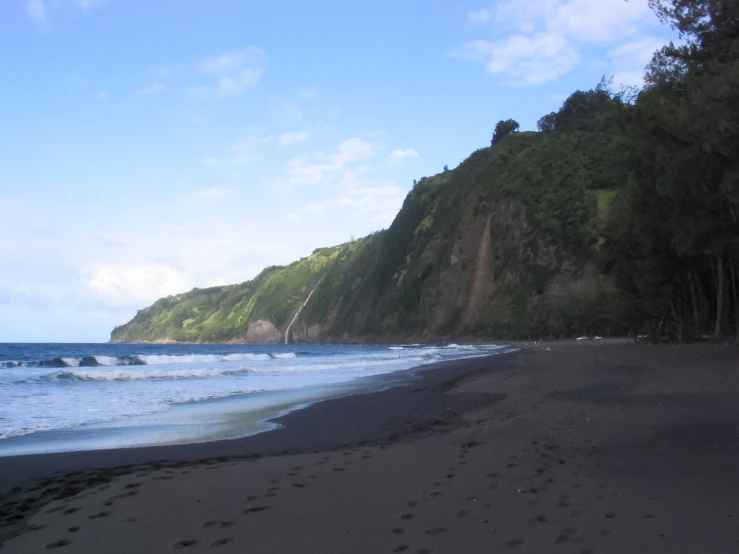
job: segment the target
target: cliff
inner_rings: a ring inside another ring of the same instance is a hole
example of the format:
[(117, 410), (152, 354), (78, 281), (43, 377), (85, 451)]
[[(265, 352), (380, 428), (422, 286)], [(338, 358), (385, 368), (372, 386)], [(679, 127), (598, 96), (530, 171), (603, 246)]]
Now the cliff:
[(316, 290), (290, 330), (291, 341), (323, 341), (430, 340), (455, 337), (506, 338), (604, 332), (620, 324), (608, 304), (615, 291), (595, 269), (600, 229), (611, 195), (625, 180), (619, 162), (619, 135), (582, 131), (567, 132), (521, 133), (509, 136), (495, 146), (478, 150), (455, 169), (421, 180), (409, 194), (390, 228), (350, 243), (314, 251), (312, 255), (285, 267), (269, 267), (254, 279), (238, 285), (200, 289), (159, 300), (112, 333), (111, 341), (254, 342), (283, 342), (286, 329), (311, 292)]

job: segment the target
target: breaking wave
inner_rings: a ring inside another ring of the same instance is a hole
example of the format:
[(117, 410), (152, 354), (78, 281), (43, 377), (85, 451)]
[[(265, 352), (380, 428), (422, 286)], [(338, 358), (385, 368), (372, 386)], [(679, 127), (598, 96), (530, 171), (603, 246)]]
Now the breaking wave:
[(238, 353), (234, 354), (214, 355), (131, 355), (118, 357), (98, 355), (75, 358), (71, 357), (61, 357), (39, 361), (0, 361), (0, 368), (39, 367), (59, 368), (131, 366), (200, 363), (211, 363), (249, 361), (266, 361), (272, 359), (290, 359), (298, 357), (297, 353)]

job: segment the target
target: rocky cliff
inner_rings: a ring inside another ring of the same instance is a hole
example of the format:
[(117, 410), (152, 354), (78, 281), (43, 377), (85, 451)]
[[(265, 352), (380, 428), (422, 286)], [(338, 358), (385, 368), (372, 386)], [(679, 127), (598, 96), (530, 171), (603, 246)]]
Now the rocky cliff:
[(136, 315), (132, 321), (113, 330), (111, 340), (121, 342), (167, 340), (194, 342), (281, 342), (290, 323), (312, 291), (316, 290), (289, 330), (291, 342), (437, 340), (455, 338), (522, 338), (612, 331), (620, 325), (617, 293), (597, 269), (599, 233), (611, 195), (626, 180), (619, 164), (621, 145), (617, 134), (584, 131), (511, 134), (495, 146), (476, 151), (455, 169), (419, 181), (409, 194), (390, 228), (350, 243), (316, 250), (312, 255), (285, 267), (269, 267), (254, 279), (238, 285), (201, 289), (161, 299)]

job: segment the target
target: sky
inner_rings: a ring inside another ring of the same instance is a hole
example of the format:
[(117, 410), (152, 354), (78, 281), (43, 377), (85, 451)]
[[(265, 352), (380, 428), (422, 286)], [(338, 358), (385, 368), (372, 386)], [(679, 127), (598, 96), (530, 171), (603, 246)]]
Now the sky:
[(0, 342), (103, 342), (110, 331), (162, 296), (202, 287), (244, 282), (269, 265), (284, 265), (310, 254), (315, 248), (335, 245), (389, 226), (415, 180), (456, 166), (478, 148), (488, 146), (496, 121), (514, 117), (524, 130), (535, 130), (538, 117), (557, 109), (573, 90), (593, 88), (603, 75), (613, 75), (615, 84), (638, 85), (653, 51), (675, 37), (648, 9), (646, 0), (454, 0), (359, 1), (128, 0), (3, 0), (0, 4), (0, 62), (4, 74), (0, 96)]

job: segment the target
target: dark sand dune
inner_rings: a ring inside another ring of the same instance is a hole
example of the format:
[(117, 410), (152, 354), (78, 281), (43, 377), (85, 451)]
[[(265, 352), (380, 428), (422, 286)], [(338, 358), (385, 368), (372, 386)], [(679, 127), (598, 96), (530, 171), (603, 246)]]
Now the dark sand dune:
[(371, 553), (391, 552), (426, 553), (534, 552), (601, 553), (739, 553), (739, 350), (705, 345), (667, 347), (627, 344), (560, 344), (529, 347), (519, 354), (440, 365), (415, 384), (378, 393), (325, 402), (284, 418), (285, 428), (248, 439), (194, 446), (0, 459), (3, 490), (16, 488), (0, 500), (0, 517), (6, 538), (3, 553), (61, 552), (108, 553), (138, 552)]

